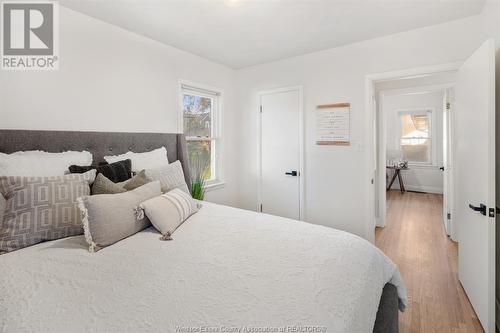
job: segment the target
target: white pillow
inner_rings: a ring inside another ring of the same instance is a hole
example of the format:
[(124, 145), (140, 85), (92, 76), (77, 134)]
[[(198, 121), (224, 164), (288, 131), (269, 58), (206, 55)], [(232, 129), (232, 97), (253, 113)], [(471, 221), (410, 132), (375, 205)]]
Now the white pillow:
[(171, 240), (171, 234), (190, 216), (198, 211), (199, 207), (189, 194), (179, 189), (174, 189), (169, 192), (142, 202), (139, 207), (149, 219), (153, 225), (162, 235), (161, 240)]
[(167, 151), (165, 147), (162, 147), (148, 152), (139, 153), (135, 153), (131, 151), (120, 155), (104, 156), (105, 161), (109, 163), (113, 163), (127, 159), (130, 159), (132, 163), (132, 172), (138, 172), (145, 169), (155, 169), (164, 167), (169, 165), (167, 155)]
[(15, 176), (38, 177), (63, 176), (69, 172), (68, 168), (72, 165), (92, 165), (92, 154), (87, 151), (78, 152), (74, 151), (70, 151), (59, 153), (52, 153), (41, 151), (21, 151), (10, 154), (0, 153), (0, 176)]

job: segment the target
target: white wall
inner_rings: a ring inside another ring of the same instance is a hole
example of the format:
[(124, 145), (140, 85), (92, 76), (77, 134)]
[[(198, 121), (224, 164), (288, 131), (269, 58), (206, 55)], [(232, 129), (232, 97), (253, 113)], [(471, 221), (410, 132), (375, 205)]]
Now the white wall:
[[(364, 109), (365, 75), (387, 71), (464, 60), (498, 25), (498, 10), (490, 11), (482, 15), (440, 25), (416, 30), (236, 71), (129, 32), (65, 8), (61, 6), (60, 19), (60, 70), (55, 72), (0, 72), (0, 128), (118, 131), (178, 132), (178, 81), (182, 79), (222, 88), (224, 92), (223, 137), (223, 161), (227, 186), (223, 189), (207, 194), (210, 200), (253, 209), (257, 209), (257, 91), (292, 85), (304, 85), (306, 176), (306, 220), (335, 227), (372, 239), (373, 231), (365, 216), (367, 201), (365, 167), (367, 161), (365, 128), (368, 117)], [(348, 147), (316, 146), (314, 142), (314, 114), (316, 105), (325, 103), (349, 101), (352, 107), (352, 145)]]
[[(443, 164), (443, 105), (444, 91), (432, 92), (433, 93), (403, 95), (386, 93), (383, 98), (382, 107), (386, 116), (387, 144), (387, 150), (399, 150), (399, 130), (400, 124), (398, 112), (402, 110), (429, 109), (433, 109), (433, 113), (431, 123), (433, 130), (432, 136), (434, 161), (432, 166), (428, 166), (410, 165), (410, 170), (401, 171), (405, 187), (408, 190), (435, 193), (443, 193), (443, 172), (438, 169)], [(396, 179), (391, 189), (399, 189), (399, 184)], [(388, 174), (392, 177), (392, 172)]]
[(230, 167), (235, 165), (234, 152), (236, 144), (231, 138), (235, 136), (234, 125), (236, 119), (233, 112), (234, 78), (233, 70), (157, 42), (60, 6), (60, 71), (0, 72), (0, 127), (15, 129), (82, 130), (134, 132), (179, 132), (178, 120), (179, 112), (179, 79), (187, 80), (223, 89), (223, 161), (227, 183), (226, 188), (208, 193), (207, 198), (214, 201), (235, 204), (236, 183), (234, 170)]
[[(366, 209), (368, 202), (366, 164), (369, 160), (365, 145), (369, 141), (364, 132), (368, 125), (369, 118), (365, 110), (365, 75), (375, 73), (465, 60), (488, 36), (485, 30), (482, 15), (345, 46), (244, 69), (237, 72), (237, 93), (239, 125), (240, 169), (240, 201), (243, 206), (250, 209), (257, 209), (257, 112), (258, 106), (257, 93), (261, 90), (294, 85), (304, 85), (305, 137), (305, 183), (306, 221), (331, 226), (352, 232), (368, 239), (374, 239), (373, 221), (366, 220)], [(314, 142), (314, 115), (316, 105), (335, 102), (351, 102), (352, 145), (348, 147), (328, 146), (317, 146)]]

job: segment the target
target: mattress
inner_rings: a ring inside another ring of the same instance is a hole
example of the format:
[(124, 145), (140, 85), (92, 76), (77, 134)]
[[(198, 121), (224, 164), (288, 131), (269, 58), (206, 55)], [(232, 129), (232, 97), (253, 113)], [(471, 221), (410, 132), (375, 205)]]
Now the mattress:
[(397, 267), (379, 250), (367, 241), (348, 233), (326, 227), (204, 202), (201, 210), (186, 221), (173, 235), (173, 241), (160, 241), (158, 232), (150, 228), (95, 253), (88, 253), (83, 235), (40, 244), (0, 256), (0, 331), (5, 332), (204, 332), (277, 332), (281, 330), (306, 329), (312, 332), (372, 332), (382, 291), (387, 282), (396, 286), (401, 306), (406, 305), (406, 291)]

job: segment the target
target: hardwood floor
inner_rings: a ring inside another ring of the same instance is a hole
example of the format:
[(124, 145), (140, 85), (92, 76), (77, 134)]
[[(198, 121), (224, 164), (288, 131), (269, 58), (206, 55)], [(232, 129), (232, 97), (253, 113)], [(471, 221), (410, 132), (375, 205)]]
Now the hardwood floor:
[(405, 312), (399, 315), (400, 332), (484, 332), (457, 277), (458, 255), (458, 245), (446, 236), (442, 221), (442, 195), (410, 192), (389, 191), (387, 195), (387, 219), (385, 228), (376, 228), (376, 245), (384, 251), (399, 267), (408, 289), (409, 304)]

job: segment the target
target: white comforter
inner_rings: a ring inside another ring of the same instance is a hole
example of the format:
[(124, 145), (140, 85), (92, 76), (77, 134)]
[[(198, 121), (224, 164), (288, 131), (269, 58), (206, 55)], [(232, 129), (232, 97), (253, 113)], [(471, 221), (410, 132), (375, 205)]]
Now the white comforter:
[(406, 292), (397, 268), (382, 252), (361, 238), (330, 228), (213, 204), (205, 203), (202, 209), (183, 224), (173, 235), (174, 241), (161, 241), (157, 232), (151, 228), (95, 253), (88, 253), (83, 236), (74, 237), (48, 242), (0, 256), (0, 332), (196, 332), (211, 331), (273, 332), (285, 327), (286, 331), (308, 326), (323, 332), (372, 332), (383, 287), (387, 282), (396, 284), (401, 302), (406, 303)]

